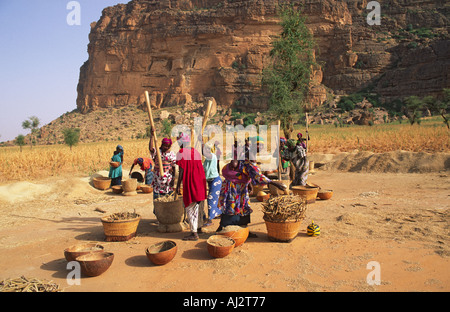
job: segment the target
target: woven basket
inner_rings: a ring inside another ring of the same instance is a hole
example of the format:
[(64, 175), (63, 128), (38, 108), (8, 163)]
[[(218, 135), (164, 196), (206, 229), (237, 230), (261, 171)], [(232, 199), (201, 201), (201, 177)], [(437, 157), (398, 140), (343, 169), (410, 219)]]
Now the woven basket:
[(110, 242), (115, 241), (127, 241), (136, 236), (137, 228), (139, 224), (141, 218), (140, 216), (133, 219), (125, 220), (121, 220), (109, 221), (107, 216), (101, 219), (103, 225), (104, 231), (106, 237), (106, 241)]
[(159, 222), (166, 225), (173, 224), (181, 223), (184, 219), (184, 215), (185, 211), (184, 208), (183, 199), (181, 198), (176, 201), (166, 202), (162, 202), (154, 201), (154, 212)]
[(269, 241), (280, 242), (291, 242), (297, 236), (300, 229), (301, 221), (293, 221), (277, 222), (273, 222), (265, 220)]

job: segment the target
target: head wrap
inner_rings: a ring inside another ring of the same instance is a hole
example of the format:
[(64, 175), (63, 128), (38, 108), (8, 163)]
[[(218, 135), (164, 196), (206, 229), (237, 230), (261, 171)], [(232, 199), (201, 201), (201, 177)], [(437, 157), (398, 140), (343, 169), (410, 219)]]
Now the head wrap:
[(120, 145), (119, 144), (116, 148), (117, 151), (124, 151), (123, 147)]
[(171, 146), (173, 142), (172, 141), (170, 138), (165, 138), (162, 140), (162, 144), (166, 145)]
[(138, 164), (141, 165), (142, 165), (144, 161), (143, 158), (138, 158), (137, 161)]
[(283, 137), (280, 137), (280, 142), (287, 143), (287, 139)]
[(189, 135), (185, 134), (181, 132), (180, 131), (178, 138), (177, 136), (177, 141), (178, 139), (179, 143), (188, 143), (190, 142), (190, 138)]
[(302, 133), (298, 133), (297, 136), (300, 140), (303, 136)]

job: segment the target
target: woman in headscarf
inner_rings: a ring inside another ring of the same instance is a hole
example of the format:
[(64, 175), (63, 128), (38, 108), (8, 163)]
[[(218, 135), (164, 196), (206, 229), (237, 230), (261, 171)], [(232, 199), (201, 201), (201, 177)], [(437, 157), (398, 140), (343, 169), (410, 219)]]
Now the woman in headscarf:
[(306, 151), (307, 149), (307, 147), (305, 143), (306, 140), (310, 140), (310, 138), (308, 132), (306, 132), (307, 139), (303, 138), (303, 134), (302, 133), (298, 133), (297, 136), (297, 145), (301, 145)]
[(295, 140), (292, 139), (287, 141), (289, 153), (285, 156), (285, 160), (289, 160), (295, 168), (295, 175), (292, 180), (290, 187), (295, 186), (305, 186), (307, 181), (309, 170), (309, 162), (306, 151), (301, 144), (299, 146)]
[(206, 178), (202, 162), (202, 155), (195, 149), (190, 147), (190, 139), (188, 135), (181, 133), (177, 139), (180, 149), (176, 156), (176, 163), (179, 167), (179, 175), (176, 190), (177, 194), (180, 194), (181, 181), (183, 184), (183, 200), (186, 211), (186, 214), (190, 227), (191, 234), (183, 238), (183, 240), (191, 240), (195, 241), (199, 239), (197, 232), (203, 224), (203, 202), (206, 198)]
[[(271, 184), (284, 191), (285, 186), (278, 182), (272, 181), (264, 175), (261, 172), (259, 168), (248, 160), (243, 161), (233, 160), (230, 163), (223, 167), (222, 174), (225, 179), (222, 185), (219, 201), (219, 206), (222, 212), (220, 225), (216, 232), (220, 231), (225, 227), (231, 225), (247, 226), (250, 222), (250, 216), (252, 212), (249, 203), (249, 184), (253, 182), (259, 184)], [(251, 237), (255, 237), (257, 236), (251, 233)]]
[(152, 183), (154, 174), (152, 170), (154, 166), (153, 160), (149, 158), (144, 157), (140, 157), (135, 159), (130, 170), (129, 176), (130, 175), (131, 177), (131, 174), (134, 168), (134, 166), (139, 165), (141, 170), (145, 172), (144, 180), (146, 185), (151, 185)]
[(111, 178), (111, 187), (117, 185), (121, 185), (122, 183), (122, 178), (123, 172), (122, 168), (123, 162), (124, 148), (120, 145), (118, 145), (111, 160), (113, 162), (119, 162), (120, 164), (117, 168), (111, 167), (110, 168), (109, 174), (109, 178)]
[(163, 196), (169, 195), (173, 193), (174, 189), (174, 181), (176, 160), (176, 156), (174, 152), (170, 151), (172, 144), (172, 140), (169, 138), (163, 138), (160, 148), (160, 153), (163, 167), (163, 171), (164, 175), (162, 177), (159, 168), (159, 163), (157, 159), (157, 154), (155, 149), (153, 146), (153, 137), (152, 135), (149, 144), (149, 149), (152, 156), (153, 161), (155, 165), (154, 172), (154, 176), (152, 184), (154, 195), (154, 199)]

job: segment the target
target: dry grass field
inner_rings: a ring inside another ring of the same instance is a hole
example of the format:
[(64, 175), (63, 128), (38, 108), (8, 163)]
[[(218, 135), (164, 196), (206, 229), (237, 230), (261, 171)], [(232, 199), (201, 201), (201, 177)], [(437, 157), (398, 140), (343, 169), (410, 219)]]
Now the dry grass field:
[[(125, 149), (124, 167), (129, 169), (135, 158), (149, 155), (148, 148), (148, 140), (127, 140), (92, 143), (85, 143), (75, 146), (72, 151), (66, 145), (28, 146), (24, 146), (22, 151), (17, 147), (6, 147), (0, 148), (0, 183), (15, 181), (36, 180), (43, 178), (65, 174), (82, 175), (89, 175), (101, 170), (108, 170), (110, 160), (117, 145), (121, 144)], [(370, 126), (335, 127), (334, 125), (315, 125), (309, 128), (310, 139), (310, 153), (325, 153), (336, 154), (341, 152), (366, 151), (377, 153), (401, 150), (412, 152), (448, 152), (450, 148), (450, 132), (438, 117), (422, 121), (421, 125), (410, 125), (405, 122), (401, 124), (385, 124)], [(297, 132), (304, 133), (304, 129), (297, 129)]]

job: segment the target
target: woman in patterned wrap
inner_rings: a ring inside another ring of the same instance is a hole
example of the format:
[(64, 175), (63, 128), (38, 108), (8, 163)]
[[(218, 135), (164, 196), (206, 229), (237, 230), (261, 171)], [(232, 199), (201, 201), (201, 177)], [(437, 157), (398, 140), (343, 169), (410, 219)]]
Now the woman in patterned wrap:
[[(250, 222), (250, 217), (252, 210), (249, 204), (249, 194), (248, 185), (253, 182), (257, 184), (271, 184), (282, 190), (286, 189), (283, 184), (271, 180), (261, 173), (260, 169), (254, 164), (248, 160), (243, 161), (233, 160), (230, 163), (223, 167), (222, 174), (225, 179), (222, 185), (219, 201), (219, 206), (222, 212), (220, 225), (216, 232), (220, 231), (225, 227), (231, 225), (247, 226)], [(256, 237), (256, 235), (251, 233), (249, 237)]]
[(176, 156), (174, 152), (170, 151), (172, 144), (172, 140), (168, 138), (163, 138), (160, 148), (160, 153), (163, 166), (163, 171), (164, 175), (161, 176), (159, 168), (159, 163), (157, 160), (157, 154), (155, 148), (153, 148), (153, 137), (152, 135), (149, 144), (149, 149), (152, 156), (153, 161), (155, 165), (154, 172), (154, 176), (153, 180), (152, 185), (154, 192), (154, 199), (157, 199), (159, 197), (169, 195), (174, 192), (174, 181), (176, 160)]

